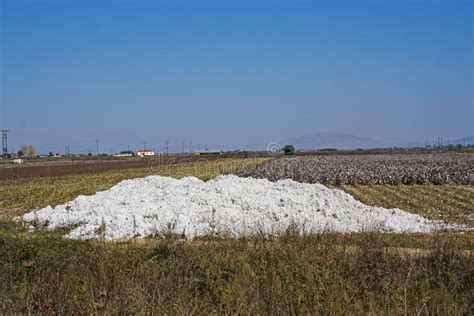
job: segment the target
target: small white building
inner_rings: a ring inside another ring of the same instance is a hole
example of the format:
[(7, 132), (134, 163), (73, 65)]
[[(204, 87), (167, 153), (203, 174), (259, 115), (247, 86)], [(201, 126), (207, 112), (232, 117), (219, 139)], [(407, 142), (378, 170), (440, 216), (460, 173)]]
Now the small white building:
[(155, 152), (153, 150), (147, 149), (141, 149), (143, 150), (138, 150), (137, 152), (137, 156), (142, 157), (144, 157), (155, 156)]

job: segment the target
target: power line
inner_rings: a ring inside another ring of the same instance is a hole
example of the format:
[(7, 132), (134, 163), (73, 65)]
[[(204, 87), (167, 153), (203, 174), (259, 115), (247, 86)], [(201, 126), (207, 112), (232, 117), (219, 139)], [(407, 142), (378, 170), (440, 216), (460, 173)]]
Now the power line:
[(96, 145), (96, 152), (98, 156), (99, 154), (99, 145), (100, 139), (95, 139)]
[(3, 157), (6, 158), (8, 154), (8, 132), (10, 132), (10, 130), (4, 129), (2, 129), (2, 143), (3, 153)]

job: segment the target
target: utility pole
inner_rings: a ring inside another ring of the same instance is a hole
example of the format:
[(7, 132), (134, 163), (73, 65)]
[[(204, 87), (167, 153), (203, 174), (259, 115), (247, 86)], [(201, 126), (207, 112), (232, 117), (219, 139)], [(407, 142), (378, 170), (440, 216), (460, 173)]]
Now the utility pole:
[(99, 145), (100, 139), (95, 139), (96, 145), (96, 153), (98, 157), (99, 154)]
[(170, 141), (166, 140), (166, 154), (168, 157), (169, 153), (169, 142)]
[(2, 143), (3, 153), (3, 157), (6, 158), (8, 154), (8, 132), (10, 132), (10, 130), (4, 129), (2, 129)]
[(205, 148), (206, 153), (209, 149), (208, 150), (208, 145), (206, 143)]
[(130, 151), (130, 145), (128, 145), (127, 149), (128, 147), (128, 151)]
[(200, 150), (201, 144), (198, 144), (198, 152), (200, 152)]
[(186, 153), (185, 152), (185, 143), (183, 140), (182, 145), (182, 154)]
[(67, 157), (70, 157), (70, 146), (68, 145), (66, 146), (65, 147), (65, 152)]
[(189, 153), (192, 153), (192, 142), (189, 142)]
[(144, 150), (146, 150), (146, 142), (144, 142)]

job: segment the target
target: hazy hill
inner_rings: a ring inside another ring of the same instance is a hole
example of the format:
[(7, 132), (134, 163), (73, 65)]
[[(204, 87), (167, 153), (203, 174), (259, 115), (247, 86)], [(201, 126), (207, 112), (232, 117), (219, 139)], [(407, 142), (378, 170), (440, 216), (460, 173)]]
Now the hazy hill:
[(361, 149), (374, 148), (387, 147), (387, 145), (380, 141), (370, 138), (364, 138), (346, 134), (329, 132), (327, 133), (317, 133), (291, 138), (281, 141), (281, 144), (291, 144), (300, 150), (304, 149), (309, 150), (313, 150), (326, 148), (345, 149), (356, 149), (363, 148)]

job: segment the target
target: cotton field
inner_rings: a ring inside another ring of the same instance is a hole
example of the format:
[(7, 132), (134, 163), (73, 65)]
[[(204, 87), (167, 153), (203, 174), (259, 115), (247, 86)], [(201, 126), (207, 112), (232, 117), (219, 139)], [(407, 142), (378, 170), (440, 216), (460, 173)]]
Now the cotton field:
[(393, 185), (402, 184), (464, 184), (468, 185), (474, 183), (474, 153), (435, 153), (423, 154), (412, 154), (374, 154), (352, 155), (330, 155), (295, 157), (283, 159), (277, 159), (261, 164), (244, 168), (236, 172), (237, 175), (246, 177), (263, 178), (273, 181), (284, 179), (292, 179), (299, 182), (308, 183), (320, 183), (330, 185), (361, 184), (389, 184)]

